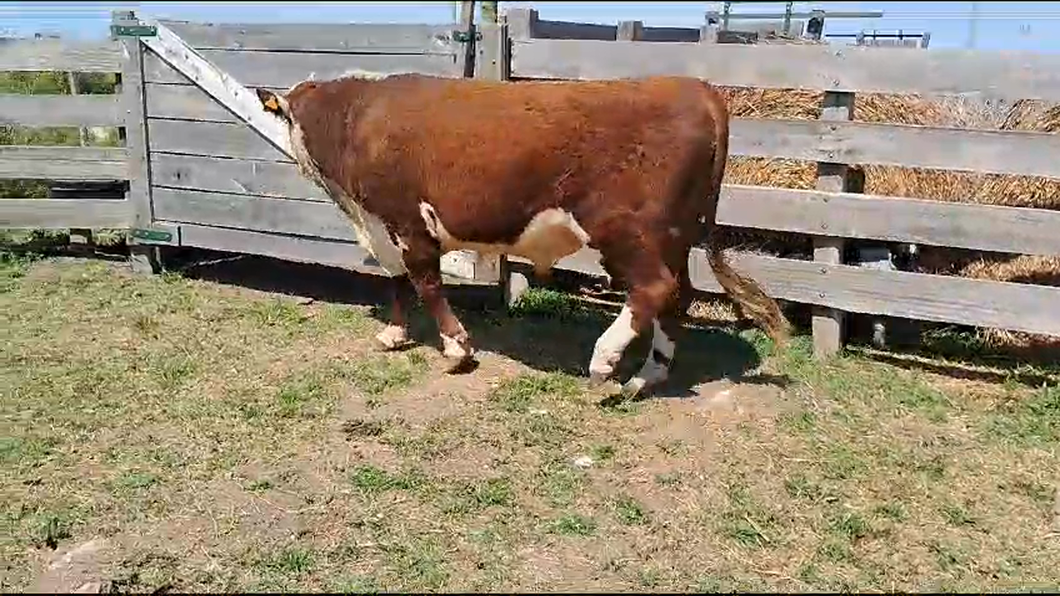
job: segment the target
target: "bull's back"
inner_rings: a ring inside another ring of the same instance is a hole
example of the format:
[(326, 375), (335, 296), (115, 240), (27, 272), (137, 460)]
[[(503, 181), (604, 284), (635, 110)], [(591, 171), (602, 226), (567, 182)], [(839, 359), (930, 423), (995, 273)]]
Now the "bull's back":
[(383, 87), (374, 103), (383, 108), (366, 111), (370, 116), (358, 127), (364, 142), (386, 146), (360, 165), (364, 173), (382, 186), (415, 186), (418, 195), (434, 206), (450, 233), (488, 243), (512, 242), (538, 214), (547, 209), (584, 210), (586, 201), (602, 201), (601, 192), (625, 178), (640, 184), (656, 184), (663, 193), (668, 179), (677, 175), (684, 155), (700, 135), (704, 117), (704, 93), (711, 93), (698, 80), (676, 77), (613, 81), (503, 83), (416, 76)]

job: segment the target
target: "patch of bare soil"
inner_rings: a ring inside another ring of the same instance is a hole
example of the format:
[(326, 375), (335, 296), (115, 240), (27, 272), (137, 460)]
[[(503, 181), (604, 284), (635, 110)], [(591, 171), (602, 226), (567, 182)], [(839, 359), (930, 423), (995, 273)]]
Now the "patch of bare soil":
[(105, 584), (102, 570), (108, 555), (106, 541), (98, 538), (76, 545), (72, 545), (66, 550), (54, 553), (48, 559), (44, 569), (26, 591), (33, 593), (74, 593), (93, 594), (102, 592)]

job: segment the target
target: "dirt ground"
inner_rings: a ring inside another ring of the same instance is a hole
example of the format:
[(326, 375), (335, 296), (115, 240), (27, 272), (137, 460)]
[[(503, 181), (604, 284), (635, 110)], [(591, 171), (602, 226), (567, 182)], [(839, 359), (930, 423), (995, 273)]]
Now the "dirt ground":
[[(248, 260), (260, 283), (231, 284), (219, 270), (137, 277), (120, 264), (78, 259), (8, 260), (0, 267), (0, 587), (5, 591), (568, 591), (1057, 590), (1060, 586), (1060, 389), (1053, 371), (995, 370), (852, 351), (824, 365), (813, 361), (806, 337), (779, 351), (757, 331), (692, 327), (679, 339), (673, 381), (654, 398), (626, 403), (608, 397), (615, 387), (589, 390), (583, 373), (596, 337), (613, 315), (549, 292), (534, 291), (515, 315), (462, 312), (480, 351), (480, 367), (465, 375), (444, 375), (431, 322), (419, 312), (415, 327), (420, 345), (402, 353), (380, 354), (370, 340), (382, 326), (363, 278), (334, 272), (313, 283), (293, 283), (293, 270)], [(648, 349), (641, 342), (630, 348), (623, 375), (636, 368)], [(299, 296), (272, 292), (285, 282), (300, 287)]]

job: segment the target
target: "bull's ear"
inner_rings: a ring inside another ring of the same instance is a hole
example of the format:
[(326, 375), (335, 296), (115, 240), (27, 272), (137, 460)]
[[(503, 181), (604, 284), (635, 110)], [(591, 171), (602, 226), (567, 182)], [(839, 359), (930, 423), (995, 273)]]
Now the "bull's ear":
[(282, 117), (284, 116), (279, 98), (273, 92), (266, 89), (260, 88), (256, 89), (256, 93), (265, 111)]

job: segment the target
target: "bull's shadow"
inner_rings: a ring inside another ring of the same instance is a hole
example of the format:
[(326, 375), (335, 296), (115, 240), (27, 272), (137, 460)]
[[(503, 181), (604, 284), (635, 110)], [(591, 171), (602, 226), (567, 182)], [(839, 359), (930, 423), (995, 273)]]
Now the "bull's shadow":
[[(500, 310), (496, 299), (484, 299), (485, 292), (464, 286), (447, 286), (446, 293), (456, 313), (470, 333), (475, 348), (504, 355), (537, 370), (562, 372), (584, 377), (596, 340), (617, 315), (620, 307), (616, 304), (592, 304), (570, 298), (568, 294), (536, 288), (532, 300), (525, 300), (508, 314)], [(194, 250), (179, 263), (166, 264), (182, 271), (186, 276), (260, 290), (333, 302), (371, 306), (371, 316), (385, 322), (389, 312), (387, 281), (381, 278), (329, 267), (291, 262), (255, 256), (216, 255)], [(725, 378), (747, 382), (784, 382), (759, 375), (745, 376), (760, 365), (760, 357), (753, 345), (736, 335), (717, 328), (685, 327), (676, 339), (677, 347), (670, 379), (652, 392), (657, 397), (677, 397), (689, 395), (695, 385)], [(409, 313), (410, 335), (419, 344), (439, 346), (436, 324), (417, 301)], [(639, 369), (650, 350), (650, 337), (639, 337), (628, 347), (613, 379), (624, 380)], [(572, 289), (570, 278), (559, 278), (560, 284)]]
[[(598, 338), (614, 320), (621, 308), (616, 305), (585, 304), (565, 293), (537, 290), (508, 313), (489, 311), (469, 305), (458, 313), (477, 347), (505, 355), (538, 370), (556, 371), (578, 376), (586, 376), (588, 363)], [(725, 378), (741, 380), (761, 363), (755, 347), (736, 335), (717, 328), (686, 326), (676, 338), (677, 348), (669, 381), (652, 391), (656, 397), (682, 397), (692, 394), (691, 389), (698, 384)], [(646, 335), (636, 339), (625, 351), (613, 378), (617, 382), (627, 379), (641, 367), (651, 349), (651, 337)], [(421, 317), (423, 327), (416, 329), (418, 340), (436, 343), (434, 322)], [(457, 297), (455, 304), (465, 303)], [(385, 317), (385, 309), (378, 312)]]

